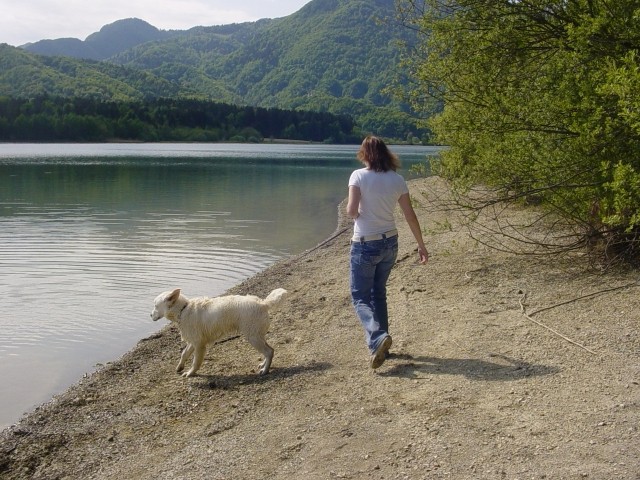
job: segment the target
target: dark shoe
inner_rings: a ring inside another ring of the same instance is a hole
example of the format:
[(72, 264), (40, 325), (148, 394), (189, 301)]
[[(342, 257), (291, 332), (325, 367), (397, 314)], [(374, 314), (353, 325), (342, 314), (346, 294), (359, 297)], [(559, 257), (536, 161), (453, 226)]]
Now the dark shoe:
[(372, 355), (371, 358), (371, 368), (376, 369), (380, 367), (384, 362), (387, 356), (388, 351), (392, 344), (392, 340), (391, 336), (386, 336)]

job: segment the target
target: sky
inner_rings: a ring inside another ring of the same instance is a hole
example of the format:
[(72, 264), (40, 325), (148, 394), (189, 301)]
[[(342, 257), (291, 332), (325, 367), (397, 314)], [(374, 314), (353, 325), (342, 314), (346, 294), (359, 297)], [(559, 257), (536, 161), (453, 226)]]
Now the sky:
[(53, 39), (69, 37), (83, 40), (92, 33), (99, 31), (101, 27), (117, 20), (128, 18), (139, 18), (162, 30), (178, 29), (183, 30), (196, 26), (220, 25), (287, 16), (297, 11), (311, 0), (0, 0), (0, 43), (18, 46), (44, 39)]

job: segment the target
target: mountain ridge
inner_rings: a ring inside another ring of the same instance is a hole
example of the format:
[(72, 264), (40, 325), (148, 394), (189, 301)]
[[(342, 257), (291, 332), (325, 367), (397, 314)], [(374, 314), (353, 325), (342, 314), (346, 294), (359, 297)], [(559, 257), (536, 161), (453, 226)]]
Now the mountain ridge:
[(84, 40), (73, 38), (43, 39), (20, 47), (32, 53), (50, 56), (58, 55), (90, 60), (104, 60), (116, 54), (146, 42), (166, 39), (172, 35), (172, 31), (161, 30), (143, 20), (136, 18), (126, 18), (105, 25), (98, 31), (91, 34)]
[[(395, 21), (395, 0), (313, 0), (294, 13), (285, 17), (218, 26), (200, 26), (178, 31), (161, 31), (140, 19), (125, 19), (106, 26), (88, 37), (82, 45), (91, 45), (98, 56), (111, 55), (102, 60), (80, 60), (70, 55), (79, 48), (79, 43), (69, 40), (57, 44), (72, 49), (66, 57), (42, 55), (30, 58), (25, 68), (11, 72), (0, 71), (0, 95), (72, 95), (129, 99), (156, 97), (184, 97), (210, 100), (238, 105), (325, 112), (353, 116), (363, 130), (394, 138), (404, 138), (426, 135), (426, 130), (416, 127), (416, 119), (407, 105), (397, 100), (392, 91), (401, 81), (403, 44), (415, 42), (415, 32), (402, 27)], [(21, 50), (28, 53), (34, 49), (32, 44)], [(124, 33), (132, 28), (140, 33)], [(109, 41), (120, 36), (120, 43)], [(105, 81), (105, 76), (112, 78), (113, 82)]]

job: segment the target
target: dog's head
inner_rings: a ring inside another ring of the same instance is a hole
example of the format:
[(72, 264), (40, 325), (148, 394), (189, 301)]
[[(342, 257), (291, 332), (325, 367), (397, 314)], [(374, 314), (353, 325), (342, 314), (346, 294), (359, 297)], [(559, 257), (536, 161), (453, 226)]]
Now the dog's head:
[(150, 315), (153, 321), (156, 321), (166, 316), (167, 314), (175, 304), (180, 297), (181, 289), (178, 288), (172, 291), (164, 292), (157, 296), (154, 301), (154, 308)]

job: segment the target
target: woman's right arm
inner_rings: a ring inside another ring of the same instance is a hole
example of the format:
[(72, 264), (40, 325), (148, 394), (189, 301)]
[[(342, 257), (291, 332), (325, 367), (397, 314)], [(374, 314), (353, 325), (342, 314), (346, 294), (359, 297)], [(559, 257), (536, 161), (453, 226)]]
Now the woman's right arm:
[(359, 187), (350, 184), (349, 189), (347, 208), (347, 214), (349, 218), (356, 219), (359, 215), (359, 207), (361, 196), (361, 192)]

